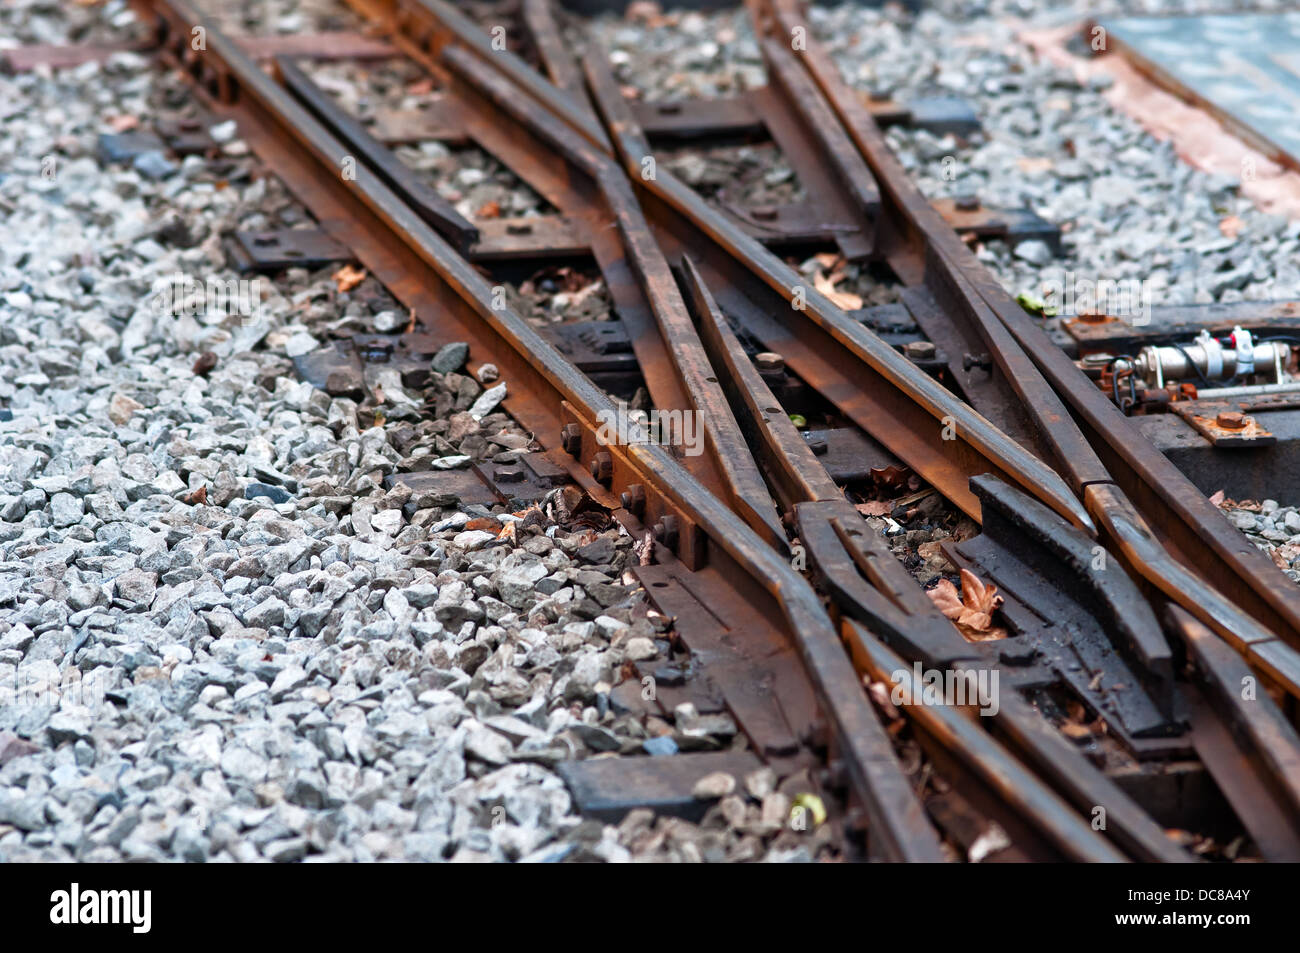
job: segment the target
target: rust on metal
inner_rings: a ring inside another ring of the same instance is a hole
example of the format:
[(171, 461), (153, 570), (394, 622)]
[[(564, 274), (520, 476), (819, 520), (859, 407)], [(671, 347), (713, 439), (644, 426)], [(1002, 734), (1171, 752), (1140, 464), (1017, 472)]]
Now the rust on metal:
[[(473, 354), (491, 355), (511, 389), (504, 406), (544, 444), (558, 449), (562, 434), (572, 480), (636, 527), (640, 521), (620, 507), (621, 494), (641, 486), (647, 518), (661, 512), (660, 525), (688, 541), (696, 572), (708, 572), (712, 583), (758, 611), (758, 617), (777, 627), (802, 663), (826, 724), (828, 739), (844, 765), (849, 786), (869, 817), (872, 854), (899, 860), (937, 860), (942, 857), (937, 837), (899, 765), (876, 713), (844, 658), (838, 635), (810, 586), (768, 545), (694, 478), (663, 448), (650, 444), (606, 445), (596, 437), (600, 414), (615, 412), (612, 404), (512, 310), (492, 307), (491, 285), (388, 186), (368, 163), (359, 163), (355, 181), (344, 181), (335, 171), (348, 148), (221, 32), (178, 0), (137, 0), (143, 8), (163, 16), (159, 39), (212, 98), (215, 112), (237, 119), (252, 148), (272, 167), (327, 228), (428, 327), (470, 343)], [(192, 24), (206, 27), (208, 48), (194, 57), (180, 42)], [(604, 484), (591, 477), (590, 465), (603, 453), (598, 470)]]

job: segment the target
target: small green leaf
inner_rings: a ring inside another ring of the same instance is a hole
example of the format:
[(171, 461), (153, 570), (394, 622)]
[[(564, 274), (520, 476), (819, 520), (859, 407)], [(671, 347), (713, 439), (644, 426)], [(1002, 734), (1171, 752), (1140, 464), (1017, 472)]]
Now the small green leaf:
[(806, 792), (795, 794), (792, 804), (792, 810), (803, 809), (810, 813), (814, 822), (814, 826), (818, 826), (825, 822), (827, 814), (823, 801), (819, 796)]

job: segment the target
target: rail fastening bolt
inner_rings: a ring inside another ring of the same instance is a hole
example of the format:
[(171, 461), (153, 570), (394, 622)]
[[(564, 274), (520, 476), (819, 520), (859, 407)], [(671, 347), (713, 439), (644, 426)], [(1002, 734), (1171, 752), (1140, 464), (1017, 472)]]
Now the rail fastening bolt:
[(646, 506), (646, 496), (644, 484), (631, 484), (621, 495), (621, 502), (624, 508), (639, 518), (644, 514)]
[(561, 447), (568, 454), (576, 457), (581, 453), (582, 445), (582, 429), (577, 423), (569, 423), (564, 426), (561, 435)]
[(913, 341), (906, 343), (903, 347), (903, 351), (906, 357), (912, 360), (925, 360), (934, 359), (936, 352), (936, 347), (932, 342), (926, 341)]
[(655, 539), (670, 550), (676, 550), (679, 536), (678, 521), (677, 517), (667, 513), (662, 519), (653, 526), (653, 534)]
[(778, 353), (772, 352), (760, 352), (754, 356), (753, 360), (757, 368), (761, 370), (781, 370), (784, 366), (784, 361), (783, 356)]
[(1246, 428), (1248, 421), (1244, 414), (1238, 411), (1226, 411), (1218, 413), (1216, 417), (1216, 425), (1222, 429), (1231, 430), (1240, 430)]
[(606, 485), (611, 481), (613, 472), (613, 458), (609, 451), (598, 451), (593, 457), (590, 467), (592, 477), (602, 484)]

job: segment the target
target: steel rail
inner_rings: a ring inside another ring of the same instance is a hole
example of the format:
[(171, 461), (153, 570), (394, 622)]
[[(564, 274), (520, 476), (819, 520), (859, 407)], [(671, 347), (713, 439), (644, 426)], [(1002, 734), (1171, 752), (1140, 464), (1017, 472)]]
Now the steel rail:
[[(1089, 529), (1101, 525), (1105, 540), (1122, 561), (1169, 599), (1185, 607), (1244, 653), (1290, 694), (1300, 699), (1300, 654), (1206, 581), (1172, 558), (1119, 488), (1107, 480), (1082, 484), (1082, 506), (1098, 523), (1081, 523)], [(1027, 482), (1026, 472), (1050, 474), (1048, 486), (1065, 486), (1054, 471), (999, 433), (1000, 438), (1022, 455), (1021, 467), (1011, 476), (987, 458), (964, 462), (969, 471), (959, 473), (967, 485), (954, 487), (958, 474), (950, 468), (917, 463), (927, 437), (934, 435), (914, 418), (903, 418), (905, 410), (894, 403), (895, 420), (906, 420), (908, 427), (902, 433), (889, 422), (865, 414), (851, 400), (863, 401), (876, 391), (864, 386), (836, 401), (841, 410), (907, 462), (952, 501), (962, 506), (962, 493), (968, 494), (969, 477), (991, 471), (1009, 482), (1021, 484), (1042, 500), (1044, 487)], [(603, 111), (615, 144), (622, 150), (629, 173), (641, 167), (642, 158), (651, 154), (648, 143), (639, 135), (630, 111), (593, 54), (586, 58), (587, 75), (599, 108)], [(674, 192), (686, 189), (692, 202), (692, 229), (680, 216), (658, 234), (662, 243), (675, 245), (679, 255), (689, 250), (707, 251), (705, 218), (720, 229), (729, 226), (693, 192), (663, 171), (643, 185), (659, 199), (665, 189)], [(807, 335), (816, 322), (788, 322), (784, 327), (804, 338), (785, 339), (778, 346), (791, 366), (799, 371), (797, 342), (808, 348), (807, 360), (815, 360), (816, 353), (841, 355), (826, 338), (809, 345)], [(1021, 380), (1032, 378), (1043, 381), (1033, 364), (1025, 364), (1023, 351), (996, 323), (993, 349), (1009, 356)], [(738, 247), (733, 257), (749, 265), (766, 260), (778, 260), (746, 235), (750, 248)], [(1072, 471), (1078, 476), (1088, 472), (1094, 478), (1106, 472), (1087, 444), (1081, 453), (1083, 468)], [(710, 274), (711, 286), (721, 285), (719, 279), (736, 278), (735, 269), (726, 270), (728, 262), (710, 258), (718, 270)], [(664, 221), (663, 207), (647, 199), (645, 203), (655, 225)], [(884, 350), (915, 371), (913, 366), (868, 331), (855, 325), (863, 335), (869, 335)], [(1053, 420), (1053, 433), (1076, 429), (1069, 415)], [(808, 292), (809, 314), (815, 314), (813, 302), (817, 292)], [(962, 508), (978, 517), (978, 507), (964, 504)], [(738, 292), (733, 291), (728, 303), (738, 306)], [(861, 352), (849, 352), (843, 359), (861, 358)], [(820, 367), (818, 375), (804, 375), (815, 381), (826, 371)], [(824, 306), (843, 317), (828, 300)], [(753, 321), (762, 322), (762, 316), (754, 314)], [(1027, 387), (1025, 393), (1042, 393)], [(956, 442), (939, 440), (940, 446)], [(764, 341), (772, 347), (773, 337)], [(938, 387), (930, 377), (920, 375)]]
[[(805, 46), (801, 59), (872, 170), (889, 210), (882, 222), (898, 231), (895, 241), (924, 255), (927, 275), (933, 267), (959, 292), (962, 306), (983, 317), (980, 325), (998, 354), (1006, 351), (1006, 334), (1014, 338), (1013, 352), (1025, 354), (1067, 404), (1089, 437), (1088, 470), (1071, 469), (1075, 488), (1084, 493), (1090, 512), (1109, 537), (1126, 550), (1134, 568), (1155, 587), (1233, 642), (1255, 641), (1261, 627), (1243, 625), (1242, 610), (1292, 648), (1300, 647), (1300, 593), (1263, 554), (1245, 540), (1167, 458), (1139, 436), (1133, 426), (1024, 313), (924, 198), (893, 155), (870, 112), (843, 80), (833, 59), (817, 41), (796, 0), (750, 0), (758, 15), (783, 34), (802, 29)], [(1158, 550), (1165, 547), (1200, 577), (1175, 574)], [(1300, 667), (1291, 652), (1286, 655), (1284, 676), (1294, 691)], [(1206, 580), (1223, 591), (1210, 607), (1201, 603)], [(1113, 490), (1087, 495), (1089, 485), (1113, 483)], [(1134, 510), (1129, 495), (1141, 505)], [(1150, 524), (1136, 515), (1145, 512)]]
[(481, 96), (499, 121), (512, 121), (516, 128), (527, 130), (556, 153), (566, 155), (591, 178), (617, 225), (628, 260), (644, 292), (668, 358), (667, 371), (675, 377), (678, 390), (685, 394), (689, 405), (702, 419), (717, 480), (712, 486), (750, 526), (776, 548), (786, 549), (787, 540), (767, 491), (713, 371), (661, 250), (651, 239), (649, 227), (620, 167), (607, 155), (582, 142), (574, 146), (566, 126), (550, 114), (528, 108), (510, 82), (458, 47), (449, 46), (443, 50), (443, 59), (453, 73)]
[[(600, 109), (617, 108), (625, 115), (604, 120), (615, 133), (617, 154), (642, 197), (642, 204), (663, 243), (660, 214), (675, 213), (685, 246), (695, 250), (710, 246), (748, 273), (748, 282), (771, 290), (781, 309), (763, 309), (781, 322), (780, 334), (807, 339), (799, 354), (789, 354), (787, 363), (798, 373), (802, 359), (816, 365), (817, 372), (843, 381), (831, 398), (844, 413), (969, 514), (978, 520), (978, 502), (966, 486), (970, 476), (991, 471), (1032, 493), (1071, 522), (1093, 531), (1094, 521), (1058, 474), (857, 322), (851, 320), (790, 267), (714, 209), (666, 169), (655, 167), (653, 177), (642, 174), (655, 157), (637, 128), (611, 78), (592, 75), (593, 68), (607, 74), (603, 62), (589, 55), (584, 62), (589, 88)], [(515, 82), (535, 101), (565, 121), (583, 140), (611, 152), (605, 129), (593, 128), (585, 110), (567, 93), (556, 88), (509, 49), (493, 49), (490, 37), (442, 0), (346, 0), (357, 11), (391, 31), (391, 41), (442, 77), (449, 71), (441, 53), (454, 44), (462, 45), (485, 63)], [(663, 200), (658, 207), (646, 201), (646, 190)], [(706, 274), (715, 292), (725, 284)]]
[(868, 625), (891, 645), (905, 649), (910, 658), (923, 658), (928, 664), (945, 665), (975, 656), (953, 626), (938, 610), (880, 537), (867, 528), (783, 410), (743, 350), (692, 259), (682, 257), (682, 281), (703, 342), (748, 439), (772, 485), (784, 511), (792, 515), (801, 542), (838, 607)]
[(905, 678), (894, 679), (896, 673), (910, 674), (904, 661), (853, 621), (845, 623), (845, 632), (851, 651), (859, 665), (875, 681), (897, 685), (902, 691), (904, 713), (918, 723), (947, 749), (955, 754), (995, 791), (1001, 800), (1037, 827), (1066, 858), (1086, 862), (1124, 862), (1127, 858), (1088, 824), (1069, 803), (1044, 783), (973, 722), (966, 712), (956, 706), (928, 704), (915, 696), (914, 690), (920, 690)]
[[(1075, 758), (1073, 762), (1048, 736), (1061, 740), (1049, 731), (1035, 732), (1022, 716), (1015, 732), (1019, 744), (1038, 765), (1055, 770), (1052, 783), (1063, 789), (1076, 803), (1084, 803), (1083, 798), (1096, 797), (1098, 791), (1105, 792), (1108, 802), (1118, 806), (1121, 818), (1119, 831), (1126, 848), (1146, 859), (1186, 859), (1182, 852), (1171, 846), (1139, 808), (1126, 799), (1110, 781), (1094, 769), (1080, 773), (1081, 759)], [(1124, 512), (1128, 508), (1111, 500), (1108, 506), (1099, 507), (1113, 518), (1115, 511), (1120, 511), (1128, 520), (1121, 538), (1126, 545), (1132, 547), (1136, 538), (1140, 546), (1151, 538), (1135, 514)], [(684, 264), (688, 297), (694, 301), (697, 314), (701, 311), (700, 302), (705, 301), (704, 311), (708, 311), (708, 290), (687, 254), (681, 253), (680, 257)], [(713, 364), (720, 367), (727, 363), (720, 355), (718, 348), (717, 320), (712, 341), (708, 330), (703, 331)], [(896, 621), (879, 612), (878, 606), (876, 613), (867, 620), (878, 632), (897, 628)], [(1262, 648), (1269, 649), (1281, 648), (1270, 635), (1257, 627), (1253, 632), (1247, 627), (1248, 637), (1254, 641), (1272, 643)], [(1164, 570), (1167, 578), (1183, 578), (1191, 589), (1201, 584), (1179, 566)], [(1295, 685), (1295, 679), (1285, 670), (1285, 666), (1274, 663), (1270, 672), (1284, 684)], [(599, 83), (592, 80), (590, 62), (586, 71), (598, 102), (603, 110), (607, 101), (601, 94)], [(1225, 614), (1240, 629), (1240, 619), (1233, 619), (1232, 606), (1212, 605), (1213, 610)], [(610, 127), (616, 143), (624, 129), (615, 121)], [(1268, 659), (1262, 654), (1252, 661), (1269, 672)], [(1099, 490), (1111, 491), (1111, 487), (1088, 484), (1087, 489), (1095, 492)], [(843, 604), (851, 606), (854, 600), (843, 598), (842, 592), (837, 594)], [(449, 59), (448, 47), (443, 47), (444, 67)], [(1169, 559), (1162, 551), (1158, 551), (1155, 558)], [(633, 162), (624, 161), (630, 171), (635, 171)], [(773, 472), (769, 456), (767, 471), (771, 476)], [(805, 480), (805, 489), (812, 484), (812, 480)], [(1034, 377), (1034, 368), (1029, 366), (1029, 374)], [(788, 491), (782, 501), (788, 503)], [(779, 481), (774, 480), (781, 495)], [(1069, 770), (1062, 770), (1062, 765), (1068, 766)], [(1096, 457), (1089, 452), (1089, 456), (1095, 461)], [(629, 121), (628, 128), (634, 128)], [(1068, 429), (1068, 419), (1064, 426)], [(806, 529), (801, 525), (801, 533)], [(733, 360), (732, 365), (740, 363)], [(995, 325), (995, 330), (1002, 330)]]
[[(565, 418), (580, 428), (579, 461), (603, 451), (616, 456), (608, 490), (574, 461), (569, 473), (594, 497), (609, 504), (630, 526), (640, 525), (634, 516), (619, 506), (617, 488), (638, 484), (647, 489), (653, 509), (679, 511), (707, 540), (697, 557), (719, 579), (758, 605), (769, 603), (768, 617), (794, 645), (821, 703), (834, 745), (847, 770), (851, 790), (866, 810), (873, 853), (892, 860), (942, 860), (938, 839), (917, 799), (814, 591), (791, 566), (660, 447), (645, 444), (613, 446), (599, 441), (596, 420), (616, 410), (610, 401), (511, 309), (493, 309), (490, 284), (391, 190), (369, 166), (359, 163), (354, 180), (345, 180), (338, 172), (348, 149), (212, 23), (181, 0), (133, 0), (156, 25), (158, 44), (207, 92), (219, 113), (237, 118), (244, 136), (327, 228), (338, 234), (392, 291), (426, 321), (437, 313), (438, 327), (464, 334), (478, 353), (490, 354), (513, 387), (505, 407), (546, 446), (557, 447)], [(196, 29), (204, 32), (202, 49), (190, 43)]]

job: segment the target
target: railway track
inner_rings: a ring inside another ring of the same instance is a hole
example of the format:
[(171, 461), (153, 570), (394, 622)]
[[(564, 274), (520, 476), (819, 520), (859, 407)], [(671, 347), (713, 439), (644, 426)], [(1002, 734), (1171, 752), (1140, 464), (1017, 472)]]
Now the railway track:
[[(910, 183), (879, 131), (898, 111), (851, 92), (792, 0), (749, 3), (769, 82), (743, 106), (683, 105), (667, 112), (626, 99), (601, 49), (576, 57), (550, 2), (523, 0), (505, 42), (441, 0), (352, 0), (348, 5), (373, 26), (369, 36), (335, 36), (311, 51), (265, 38), (233, 38), (183, 0), (136, 0), (160, 55), (188, 73), (213, 117), (236, 120), (241, 136), (314, 216), (324, 236), (378, 279), (413, 313), (410, 332), (341, 348), (341, 367), (367, 356), (411, 371), (445, 340), (469, 342), (472, 367), (495, 363), (507, 388), (503, 406), (540, 446), (518, 466), (476, 473), (500, 500), (527, 500), (564, 483), (610, 514), (645, 547), (637, 576), (655, 610), (669, 617), (692, 673), (667, 699), (713, 685), (746, 737), (753, 757), (786, 773), (806, 770), (846, 857), (927, 862), (988, 850), (990, 829), (1006, 833), (990, 851), (998, 859), (1192, 862), (1195, 844), (1245, 842), (1264, 860), (1300, 860), (1300, 742), (1294, 730), (1300, 686), (1300, 592), (1161, 454), (1133, 438), (1127, 419), (978, 263), (949, 220)], [(543, 196), (558, 214), (521, 220), (468, 220), (418, 180), (385, 143), (311, 78), (313, 60), (401, 56), (435, 81), (425, 123), (441, 136), (472, 141)], [(980, 526), (980, 535), (944, 543), (948, 562), (1001, 590), (1000, 638), (972, 641), (938, 607), (853, 502), (890, 500), (910, 474)], [(742, 135), (775, 140), (813, 192), (812, 215), (728, 213), (679, 181), (659, 158), (656, 140)], [(595, 265), (617, 316), (599, 331), (627, 346), (591, 346), (591, 328), (539, 332), (503, 300), (501, 277), (576, 258)], [(820, 247), (891, 272), (920, 347), (897, 346), (810, 285), (781, 255), (786, 248)], [(686, 786), (723, 760), (625, 757), (618, 771), (573, 766), (566, 777), (582, 805), (616, 813), (652, 801), (647, 791)], [(695, 416), (706, 438), (699, 456), (648, 440), (611, 439), (608, 421), (628, 419), (624, 397), (639, 386), (655, 411)], [(244, 244), (253, 266), (272, 267), (288, 235)], [(996, 698), (933, 696), (933, 683), (966, 689), (992, 683)], [(924, 766), (903, 764), (902, 740), (920, 742)], [(811, 440), (791, 415), (825, 424)]]

